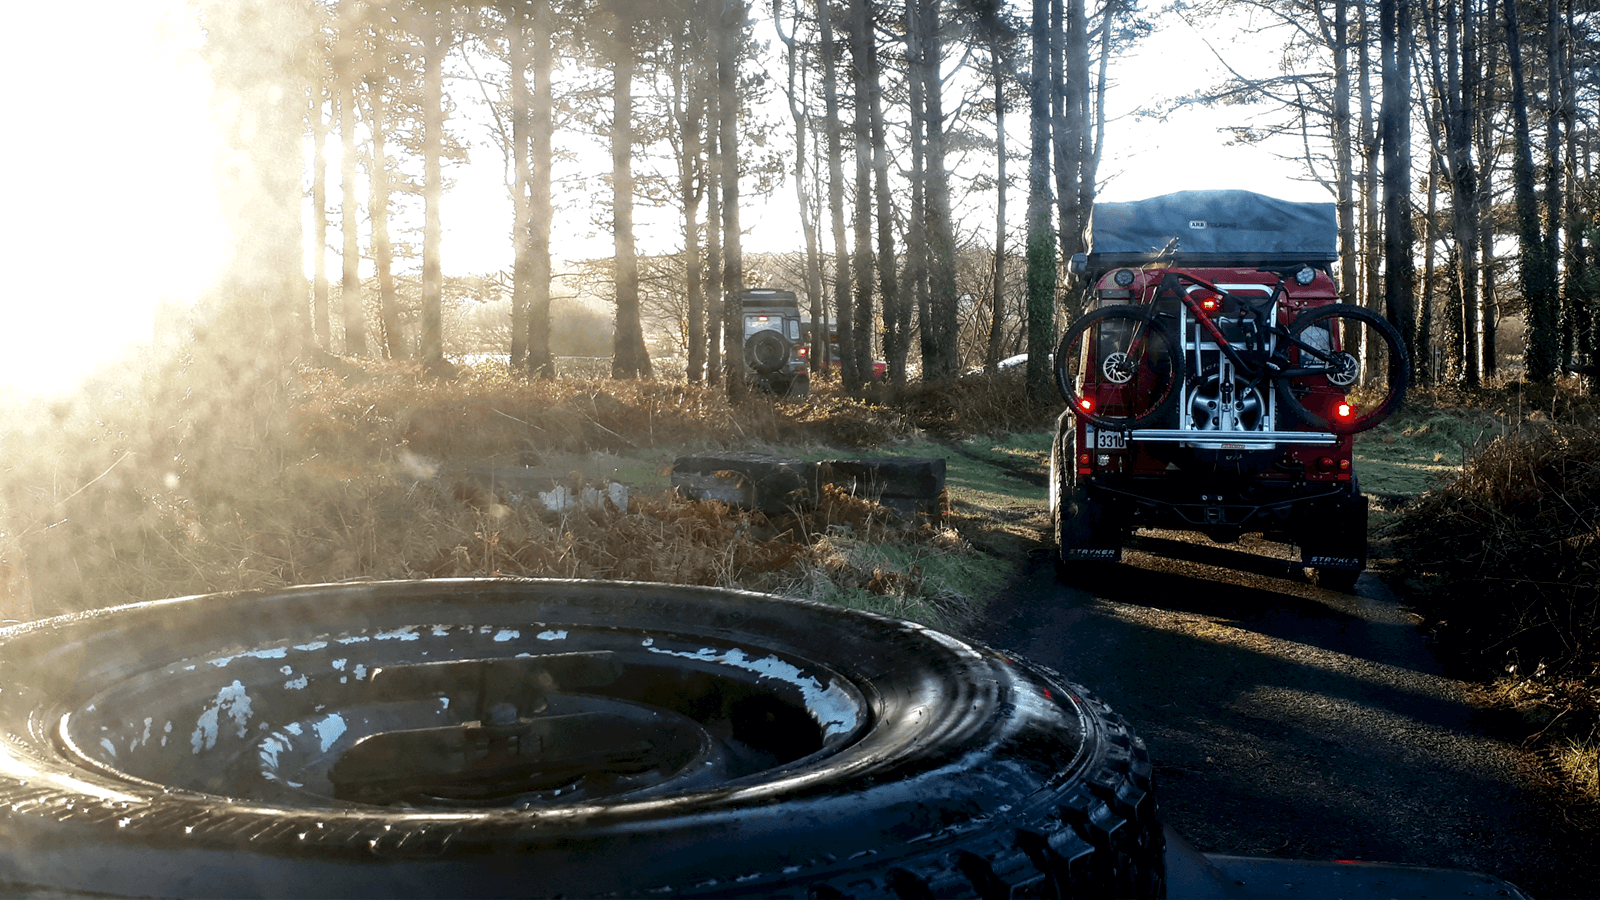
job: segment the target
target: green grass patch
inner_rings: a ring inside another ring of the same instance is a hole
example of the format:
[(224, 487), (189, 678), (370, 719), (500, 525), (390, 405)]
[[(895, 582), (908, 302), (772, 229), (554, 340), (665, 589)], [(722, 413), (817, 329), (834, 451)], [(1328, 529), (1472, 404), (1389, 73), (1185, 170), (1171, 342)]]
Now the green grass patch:
[(1355, 465), (1363, 490), (1371, 493), (1416, 496), (1435, 488), (1459, 475), (1463, 465), (1478, 448), (1502, 432), (1502, 423), (1490, 414), (1469, 410), (1442, 410), (1430, 407), (1405, 409), (1378, 427), (1357, 435), (1355, 441)]
[(852, 584), (846, 579), (815, 579), (803, 595), (826, 603), (899, 617), (940, 629), (957, 630), (971, 624), (973, 617), (983, 609), (987, 597), (1004, 585), (1012, 573), (1012, 562), (965, 548), (945, 548), (877, 543), (859, 540), (838, 529), (823, 539), (825, 567), (836, 571), (846, 568), (865, 574), (866, 584)]

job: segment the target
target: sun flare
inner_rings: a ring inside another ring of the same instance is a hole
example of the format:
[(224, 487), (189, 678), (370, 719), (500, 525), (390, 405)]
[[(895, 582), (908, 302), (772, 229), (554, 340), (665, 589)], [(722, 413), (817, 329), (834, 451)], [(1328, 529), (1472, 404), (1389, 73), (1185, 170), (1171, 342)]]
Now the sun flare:
[(39, 36), (61, 33), (59, 10), (45, 5), (22, 5), (11, 12), (22, 20), (11, 33), (37, 36), (14, 46), (4, 59), (7, 84), (29, 86), (17, 93), (19, 134), (0, 151), (14, 184), (5, 219), (5, 247), (18, 276), (4, 301), (11, 346), (0, 360), (0, 389), (47, 395), (70, 392), (87, 373), (151, 339), (158, 308), (189, 306), (212, 278), (222, 257), (223, 237), (212, 171), (215, 150), (207, 69), (197, 54), (202, 35), (191, 10), (180, 0), (93, 0), (74, 8), (68, 40), (43, 40)]

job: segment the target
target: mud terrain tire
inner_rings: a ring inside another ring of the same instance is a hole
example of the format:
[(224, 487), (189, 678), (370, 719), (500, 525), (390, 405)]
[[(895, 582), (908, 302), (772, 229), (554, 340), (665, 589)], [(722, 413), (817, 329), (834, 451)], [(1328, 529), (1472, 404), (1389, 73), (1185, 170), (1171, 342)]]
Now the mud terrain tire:
[[(123, 896), (1124, 896), (1163, 895), (1162, 843), (1145, 747), (1118, 715), (1050, 672), (901, 620), (736, 591), (630, 583), (472, 579), (327, 585), (146, 603), (0, 629), (0, 884)], [(373, 741), (426, 720), (470, 729), (473, 696), (483, 708), (495, 683), (535, 719), (574, 705), (651, 723), (635, 737), (694, 751), (650, 771), (597, 768), (554, 790), (548, 779), (465, 800), (413, 785), (403, 801), (379, 805), (328, 796), (331, 767), (363, 736)], [(422, 697), (438, 665), (485, 669), (464, 695), (446, 686)], [(519, 681), (491, 673), (541, 672)]]

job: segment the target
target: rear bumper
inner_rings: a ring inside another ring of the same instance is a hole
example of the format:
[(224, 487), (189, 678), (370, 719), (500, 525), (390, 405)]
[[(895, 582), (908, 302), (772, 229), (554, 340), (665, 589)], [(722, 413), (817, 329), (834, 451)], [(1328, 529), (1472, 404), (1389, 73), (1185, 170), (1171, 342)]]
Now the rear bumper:
[(1088, 492), (1107, 507), (1121, 511), (1129, 526), (1203, 531), (1220, 529), (1268, 534), (1294, 533), (1313, 523), (1313, 517), (1322, 517), (1359, 502), (1361, 496), (1351, 482), (1299, 483), (1273, 483), (1257, 481), (1230, 484), (1207, 479), (1125, 477), (1121, 478), (1091, 477), (1083, 483)]

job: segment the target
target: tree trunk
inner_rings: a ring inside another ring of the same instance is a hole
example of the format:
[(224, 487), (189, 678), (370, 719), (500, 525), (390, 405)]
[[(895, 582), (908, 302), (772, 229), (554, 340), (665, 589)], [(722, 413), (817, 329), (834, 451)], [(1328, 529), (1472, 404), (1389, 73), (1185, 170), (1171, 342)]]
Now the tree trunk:
[(1065, 0), (1050, 0), (1049, 63), (1050, 116), (1055, 197), (1059, 230), (1057, 238), (1060, 242), (1059, 254), (1066, 259), (1068, 223), (1070, 219), (1069, 204), (1076, 195), (1074, 172), (1070, 171), (1069, 139), (1067, 134), (1066, 81), (1065, 44), (1068, 39)]
[(1067, 166), (1074, 176), (1071, 185), (1073, 195), (1069, 208), (1071, 218), (1060, 223), (1065, 242), (1062, 259), (1069, 260), (1076, 254), (1085, 250), (1085, 236), (1094, 196), (1094, 143), (1090, 129), (1089, 42), (1090, 38), (1084, 0), (1067, 0), (1064, 59), (1066, 68), (1066, 110), (1068, 119)]
[(1384, 164), (1385, 313), (1401, 334), (1402, 345), (1414, 363), (1418, 357), (1416, 350), (1415, 271), (1415, 233), (1410, 199), (1411, 177), (1411, 116), (1412, 24), (1410, 4), (1404, 0), (1380, 0), (1380, 28), (1382, 43), (1383, 86), (1382, 136)]
[[(1430, 364), (1433, 353), (1434, 306), (1436, 289), (1436, 261), (1438, 198), (1438, 189), (1443, 166), (1438, 141), (1436, 137), (1430, 141), (1430, 154), (1428, 176), (1427, 211), (1424, 228), (1424, 263), (1422, 281), (1422, 296), (1414, 363), (1418, 385), (1432, 384), (1434, 372)], [(1429, 120), (1436, 120), (1436, 115)]]
[(443, 129), (445, 114), (443, 106), (443, 63), (450, 41), (449, 26), (444, 13), (429, 10), (422, 13), (425, 24), (423, 86), (424, 132), (423, 144), (425, 213), (422, 269), (420, 353), (423, 365), (431, 371), (445, 372), (450, 368), (444, 359), (441, 310), (443, 287), (442, 262), (442, 202), (443, 192), (442, 157)]
[[(843, 162), (843, 127), (840, 115), (837, 66), (838, 54), (828, 0), (817, 0), (816, 6), (823, 63), (825, 118), (828, 166), (828, 203), (833, 242), (835, 330), (842, 347), (853, 315), (851, 304), (852, 269), (844, 217), (843, 191), (844, 185)], [(831, 343), (828, 352), (831, 360), (832, 350)]]
[(1590, 394), (1600, 393), (1600, 371), (1596, 367), (1596, 323), (1590, 250), (1586, 248), (1587, 237), (1578, 202), (1579, 178), (1576, 121), (1576, 74), (1574, 70), (1574, 52), (1571, 45), (1575, 32), (1573, 4), (1569, 0), (1563, 25), (1566, 41), (1562, 64), (1563, 97), (1561, 107), (1561, 117), (1566, 133), (1564, 165), (1565, 186), (1563, 219), (1566, 236), (1563, 294), (1572, 312), (1572, 331), (1576, 335), (1575, 366)]
[(993, 249), (991, 303), (991, 320), (985, 355), (985, 370), (991, 373), (995, 373), (1000, 359), (1005, 316), (1004, 292), (1007, 188), (1007, 150), (1005, 138), (1005, 102), (1004, 93), (1005, 75), (1000, 41), (996, 35), (990, 42), (991, 77), (994, 83), (996, 151), (996, 196), (995, 245)]
[(700, 175), (703, 170), (701, 124), (705, 104), (699, 80), (692, 86), (686, 85), (682, 68), (677, 68), (673, 74), (675, 93), (681, 97), (678, 125), (682, 147), (679, 181), (679, 193), (683, 208), (685, 282), (688, 310), (687, 345), (687, 381), (698, 384), (704, 379), (706, 356), (706, 328), (704, 276), (701, 256), (699, 210), (701, 199)]
[(327, 98), (325, 85), (320, 82), (311, 88), (312, 101), (310, 115), (313, 146), (312, 177), (313, 271), (312, 309), (313, 334), (318, 347), (330, 349), (330, 330), (329, 311), (330, 289), (327, 270), (327, 248), (329, 223), (327, 209), (327, 164), (325, 146), (329, 129), (323, 113)]
[(932, 371), (923, 371), (924, 380), (953, 380), (960, 372), (956, 254), (946, 156), (947, 141), (942, 102), (942, 82), (939, 71), (942, 54), (935, 25), (935, 9), (931, 3), (924, 18), (928, 25), (923, 52), (927, 59), (924, 71), (926, 80), (925, 113), (927, 148), (926, 172), (928, 220), (930, 309), (938, 354)]
[(550, 345), (550, 290), (552, 267), (550, 247), (553, 216), (552, 183), (554, 112), (552, 73), (554, 66), (553, 34), (554, 17), (549, 0), (534, 0), (531, 34), (531, 59), (534, 75), (530, 130), (531, 178), (529, 204), (529, 293), (527, 359), (528, 371), (539, 378), (554, 378), (555, 370)]
[(1049, 362), (1055, 335), (1054, 313), (1057, 270), (1056, 252), (1057, 240), (1051, 229), (1051, 208), (1053, 204), (1050, 181), (1051, 118), (1050, 47), (1050, 0), (1032, 0), (1032, 63), (1030, 77), (1030, 124), (1031, 147), (1026, 255), (1027, 275), (1028, 337), (1026, 379), (1028, 397), (1033, 403), (1041, 405), (1054, 402), (1056, 394)]
[(373, 258), (379, 289), (379, 321), (382, 331), (380, 343), (389, 359), (406, 359), (410, 354), (399, 320), (399, 299), (393, 271), (394, 256), (389, 229), (389, 207), (391, 191), (386, 148), (387, 112), (384, 103), (384, 92), (387, 88), (387, 76), (381, 70), (367, 81), (372, 127), (371, 153), (369, 159), (369, 175), (372, 199), (370, 210)]
[(850, 0), (851, 18), (850, 39), (855, 108), (853, 128), (855, 169), (854, 250), (853, 266), (855, 283), (852, 307), (853, 318), (847, 333), (842, 320), (840, 325), (841, 371), (844, 385), (851, 394), (859, 394), (867, 377), (871, 346), (873, 252), (871, 240), (871, 108), (872, 87), (868, 82), (873, 67), (871, 31), (873, 24), (869, 0)]
[[(725, 372), (722, 357), (724, 311), (726, 306), (723, 290), (722, 189), (723, 160), (721, 155), (720, 130), (722, 126), (720, 91), (717, 87), (716, 63), (713, 58), (710, 62), (709, 82), (712, 88), (707, 98), (706, 128), (707, 186), (707, 232), (706, 245), (707, 267), (707, 289), (706, 380), (708, 385), (722, 385)], [(713, 31), (713, 40), (717, 39), (718, 31)]]
[(1333, 134), (1335, 156), (1337, 207), (1341, 269), (1340, 300), (1352, 304), (1359, 295), (1359, 252), (1355, 224), (1354, 175), (1352, 153), (1354, 142), (1351, 125), (1349, 54), (1350, 28), (1348, 17), (1350, 0), (1335, 0), (1334, 55), (1335, 76)]
[(1364, 5), (1357, 5), (1362, 11), (1358, 49), (1358, 87), (1360, 122), (1359, 127), (1363, 155), (1362, 278), (1360, 303), (1370, 309), (1379, 310), (1380, 283), (1378, 275), (1379, 269), (1381, 234), (1379, 218), (1379, 167), (1380, 146), (1376, 134), (1373, 95), (1370, 74), (1370, 42), (1371, 32)]
[(1528, 378), (1535, 383), (1549, 383), (1555, 374), (1559, 344), (1557, 304), (1547, 277), (1548, 252), (1541, 229), (1540, 212), (1535, 190), (1535, 173), (1528, 116), (1528, 100), (1525, 86), (1516, 0), (1503, 0), (1508, 60), (1512, 83), (1511, 107), (1515, 153), (1513, 179), (1520, 256), (1519, 279), (1527, 309), (1526, 363)]
[(513, 219), (513, 250), (511, 315), (510, 366), (513, 371), (521, 371), (526, 367), (532, 273), (530, 190), (531, 179), (531, 98), (527, 79), (528, 61), (528, 33), (525, 4), (512, 2), (507, 9), (506, 30), (510, 83), (510, 98)]
[[(1498, 267), (1493, 209), (1495, 198), (1492, 186), (1492, 164), (1499, 135), (1493, 121), (1498, 100), (1494, 95), (1494, 79), (1487, 74), (1499, 71), (1499, 42), (1492, 39), (1489, 27), (1493, 20), (1493, 0), (1487, 0), (1484, 19), (1463, 17), (1464, 26), (1472, 20), (1480, 24), (1474, 41), (1463, 28), (1464, 91), (1472, 98), (1476, 113), (1477, 156), (1483, 167), (1479, 173), (1478, 206), (1474, 214), (1479, 228), (1476, 238), (1482, 300), (1477, 316), (1477, 333), (1469, 336), (1481, 360), (1482, 375), (1487, 380), (1498, 373), (1497, 333), (1498, 327), (1498, 310), (1496, 274)], [(1468, 90), (1468, 84), (1476, 85), (1477, 90)]]
[(742, 310), (738, 298), (742, 285), (742, 252), (740, 235), (738, 113), (738, 83), (737, 58), (747, 16), (745, 0), (723, 0), (718, 41), (717, 72), (720, 153), (723, 163), (721, 171), (723, 267), (723, 321), (726, 388), (730, 400), (738, 401), (747, 392), (746, 367), (743, 352)]
[[(1458, 283), (1455, 294), (1459, 299), (1459, 321), (1452, 324), (1452, 335), (1460, 338), (1454, 342), (1449, 356), (1461, 362), (1456, 374), (1464, 388), (1477, 389), (1481, 379), (1479, 278), (1478, 255), (1478, 174), (1471, 153), (1472, 129), (1476, 120), (1474, 100), (1477, 89), (1473, 57), (1475, 40), (1474, 14), (1470, 4), (1462, 5), (1458, 22), (1456, 3), (1433, 0), (1430, 19), (1437, 26), (1430, 29), (1434, 79), (1442, 100), (1442, 121), (1446, 147), (1442, 160), (1451, 185), (1451, 234), (1458, 251), (1455, 273)], [(1442, 77), (1439, 64), (1440, 48), (1436, 32), (1441, 21), (1445, 37), (1443, 48), (1444, 63)]]
[[(869, 30), (871, 47), (868, 83), (870, 87), (870, 120), (877, 227), (877, 244), (876, 261), (882, 320), (886, 332), (899, 317), (902, 309), (896, 270), (898, 255), (895, 249), (893, 203), (890, 194), (887, 139), (881, 87), (882, 71), (875, 38)], [(862, 307), (857, 307), (857, 335), (870, 335), (876, 330), (870, 315), (862, 318)], [(860, 362), (863, 379), (871, 377), (873, 362), (870, 340), (862, 342), (867, 352)]]
[[(823, 324), (822, 280), (817, 223), (812, 214), (814, 206), (806, 189), (805, 175), (808, 158), (808, 132), (805, 99), (808, 95), (803, 84), (797, 90), (798, 50), (794, 32), (784, 36), (781, 27), (781, 0), (773, 0), (774, 22), (779, 25), (779, 35), (786, 47), (787, 78), (785, 85), (785, 94), (795, 130), (795, 158), (794, 173), (796, 198), (806, 249), (806, 284), (810, 319), (813, 324), (808, 351), (809, 370), (813, 376), (820, 376), (828, 333)], [(799, 26), (799, 4), (796, 0), (794, 30)]]
[(358, 153), (355, 135), (355, 75), (353, 63), (347, 59), (344, 65), (340, 85), (340, 98), (342, 226), (343, 242), (342, 251), (341, 306), (344, 329), (344, 350), (346, 354), (361, 355), (367, 352), (364, 318), (364, 308), (359, 271), (360, 257), (358, 240), (359, 210), (356, 187), (356, 177)]
[(634, 63), (630, 26), (619, 26), (615, 38), (613, 69), (613, 115), (611, 133), (616, 312), (612, 370), (612, 378), (627, 379), (650, 377), (650, 364), (643, 340), (640, 306), (639, 274), (633, 229), (633, 199), (635, 184), (632, 167), (634, 137), (632, 122), (632, 86)]
[[(931, 371), (937, 352), (933, 335), (928, 276), (927, 198), (926, 93), (928, 81), (923, 72), (927, 64), (925, 36), (930, 27), (924, 0), (906, 0), (907, 39), (908, 140), (911, 162), (909, 175), (910, 202), (907, 220), (906, 277), (902, 288), (907, 294), (920, 324), (919, 352), (924, 373)], [(886, 315), (884, 349), (890, 376), (897, 388), (904, 386), (910, 353), (910, 321), (901, 330), (894, 318)]]
[(1559, 0), (1546, 0), (1547, 12), (1546, 31), (1547, 79), (1544, 186), (1546, 267), (1545, 277), (1558, 317), (1558, 368), (1563, 374), (1571, 371), (1574, 348), (1575, 321), (1571, 304), (1561, 291), (1560, 264), (1563, 255), (1561, 236), (1564, 215), (1562, 175), (1562, 114), (1566, 89), (1564, 22), (1560, 13)]

